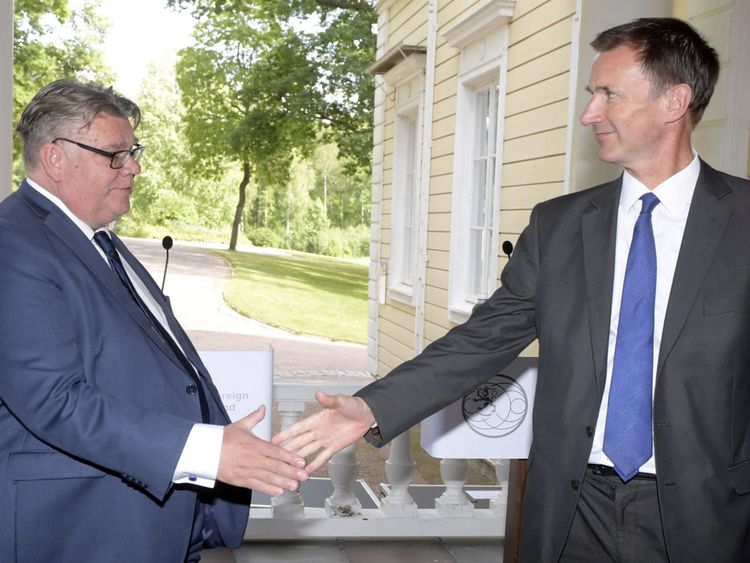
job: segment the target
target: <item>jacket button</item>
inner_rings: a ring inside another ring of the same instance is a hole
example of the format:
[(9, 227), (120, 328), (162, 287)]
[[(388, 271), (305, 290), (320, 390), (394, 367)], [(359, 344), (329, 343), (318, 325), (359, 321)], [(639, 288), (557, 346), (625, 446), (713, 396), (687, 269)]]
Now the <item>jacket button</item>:
[(574, 479), (574, 480), (571, 481), (571, 485), (572, 489), (576, 491), (578, 490), (580, 485), (579, 481)]
[(587, 426), (586, 431), (587, 436), (589, 437), (593, 437), (594, 433), (594, 431), (591, 426)]
[(186, 390), (187, 394), (191, 395), (195, 395), (197, 392), (197, 386), (194, 384), (189, 384), (188, 386), (187, 384)]

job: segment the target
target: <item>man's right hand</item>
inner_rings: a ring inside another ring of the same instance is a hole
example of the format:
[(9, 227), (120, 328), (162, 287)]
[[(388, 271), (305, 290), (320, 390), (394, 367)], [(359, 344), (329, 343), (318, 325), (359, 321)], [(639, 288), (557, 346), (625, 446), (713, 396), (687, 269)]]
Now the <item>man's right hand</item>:
[(305, 461), (303, 457), (255, 436), (251, 430), (265, 417), (265, 407), (261, 406), (255, 411), (237, 422), (227, 425), (224, 429), (217, 479), (228, 484), (260, 491), (271, 496), (281, 495), (285, 490), (296, 491), (300, 482), (308, 479), (309, 473), (304, 470)]
[(375, 421), (374, 414), (362, 398), (343, 395), (330, 396), (319, 390), (316, 394), (316, 399), (324, 409), (317, 413), (290, 426), (273, 437), (272, 442), (306, 457), (317, 452), (315, 459), (307, 465), (306, 469), (309, 475), (331, 458), (335, 453), (357, 441), (371, 428)]

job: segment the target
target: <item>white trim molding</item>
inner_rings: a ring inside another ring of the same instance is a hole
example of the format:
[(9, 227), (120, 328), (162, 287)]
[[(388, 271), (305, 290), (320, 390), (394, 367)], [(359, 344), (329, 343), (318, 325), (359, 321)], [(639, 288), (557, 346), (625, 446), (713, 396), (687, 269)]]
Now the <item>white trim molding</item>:
[(516, 0), (489, 0), (476, 10), (448, 26), (442, 30), (442, 35), (451, 46), (461, 49), (478, 38), (491, 32), (507, 24), (508, 20), (514, 15)]
[(13, 70), (13, 10), (14, 4), (13, 0), (0, 0), (0, 76), (3, 76), (0, 80), (0, 201), (12, 192), (12, 155), (13, 151), (12, 136), (13, 126), (12, 122)]

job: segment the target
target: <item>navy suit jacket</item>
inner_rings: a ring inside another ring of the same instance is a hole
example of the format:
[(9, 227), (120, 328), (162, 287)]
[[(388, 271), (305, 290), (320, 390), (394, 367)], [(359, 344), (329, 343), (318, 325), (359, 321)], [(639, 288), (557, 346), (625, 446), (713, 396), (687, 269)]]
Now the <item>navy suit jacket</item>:
[[(172, 474), (193, 424), (202, 420), (198, 398), (185, 391), (191, 380), (167, 345), (159, 337), (92, 243), (56, 206), (25, 183), (0, 204), (0, 561), (182, 562), (187, 552), (196, 513), (196, 489), (172, 484)], [(208, 545), (239, 545), (247, 522), (247, 499), (229, 488), (201, 491), (204, 530)], [(115, 245), (145, 284), (167, 317), (172, 332), (203, 380), (213, 423), (225, 425), (228, 421), (217, 391), (192, 344), (176, 320), (167, 298), (116, 236)]]
[[(616, 219), (621, 185), (620, 179), (594, 188), (553, 199), (536, 206), (501, 279), (502, 285), (486, 303), (476, 308), (469, 320), (429, 346), (421, 355), (395, 369), (392, 373), (357, 393), (372, 407), (384, 443), (506, 367), (535, 338), (539, 344), (539, 365), (533, 417), (534, 436), (529, 457), (523, 515), (520, 560), (525, 563), (555, 563), (560, 557), (575, 513), (589, 457), (605, 382), (615, 256)], [(653, 411), (655, 461), (661, 515), (670, 561), (682, 563), (736, 563), (750, 561), (750, 254), (750, 182), (718, 172), (702, 162), (683, 237), (666, 312), (657, 369)]]

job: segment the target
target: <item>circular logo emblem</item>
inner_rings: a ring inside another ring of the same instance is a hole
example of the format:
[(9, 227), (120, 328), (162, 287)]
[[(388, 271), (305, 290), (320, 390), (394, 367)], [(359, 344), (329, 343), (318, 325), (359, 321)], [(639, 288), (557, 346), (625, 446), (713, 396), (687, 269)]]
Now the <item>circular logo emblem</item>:
[(472, 392), (463, 398), (462, 407), (464, 419), (471, 429), (478, 434), (486, 437), (497, 438), (511, 434), (521, 425), (526, 416), (528, 409), (528, 399), (523, 387), (512, 378), (502, 374), (498, 374), (488, 381), (479, 386)]

